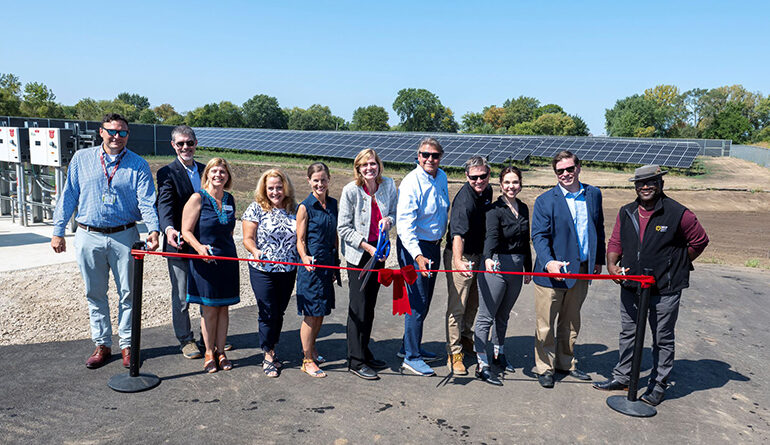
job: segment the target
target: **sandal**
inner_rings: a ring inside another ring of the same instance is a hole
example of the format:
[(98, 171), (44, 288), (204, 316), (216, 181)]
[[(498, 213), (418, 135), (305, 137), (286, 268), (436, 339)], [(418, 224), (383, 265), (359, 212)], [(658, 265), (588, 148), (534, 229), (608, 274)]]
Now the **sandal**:
[(272, 354), (273, 358), (272, 361), (268, 359), (266, 353), (264, 356), (264, 361), (267, 361), (271, 363), (275, 368), (279, 370), (283, 368), (283, 364), (277, 356), (277, 355), (274, 350), (273, 352), (272, 350)]
[(208, 373), (214, 373), (218, 371), (218, 368), (214, 357), (215, 357), (213, 353), (211, 354), (207, 352), (205, 355), (204, 364), (204, 370)]
[(311, 364), (315, 364), (314, 360), (310, 359), (304, 358), (302, 363), (301, 370), (312, 377), (319, 378), (323, 378), (327, 376), (327, 374), (323, 370), (319, 369), (315, 371), (310, 371), (307, 365)]
[(267, 377), (273, 378), (277, 378), (280, 374), (278, 369), (275, 365), (275, 363), (265, 359), (262, 364), (263, 371)]
[(232, 361), (228, 360), (224, 352), (222, 352), (219, 356), (218, 360), (219, 364), (219, 367), (223, 370), (228, 371), (232, 369), (233, 368)]

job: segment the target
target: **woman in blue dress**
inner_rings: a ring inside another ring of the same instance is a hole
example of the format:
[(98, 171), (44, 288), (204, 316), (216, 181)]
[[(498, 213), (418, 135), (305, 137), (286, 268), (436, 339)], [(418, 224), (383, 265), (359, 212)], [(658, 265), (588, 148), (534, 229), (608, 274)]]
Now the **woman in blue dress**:
[[(202, 174), (200, 192), (193, 194), (184, 207), (182, 219), (182, 237), (200, 255), (231, 257), (237, 257), (233, 234), (235, 222), (235, 203), (232, 195), (225, 191), (230, 188), (232, 182), (231, 171), (227, 162), (221, 158), (213, 158), (207, 164)], [(226, 370), (232, 369), (232, 364), (227, 358), (224, 351), (229, 321), (228, 306), (239, 302), (239, 266), (237, 261), (223, 261), (190, 259), (187, 294), (187, 302), (200, 304), (202, 308), (201, 330), (205, 345), (204, 371), (212, 373), (219, 369)]]
[(323, 377), (327, 375), (317, 366), (325, 361), (317, 352), (315, 344), (324, 316), (329, 315), (335, 306), (335, 295), (333, 285), (335, 274), (333, 269), (315, 268), (313, 264), (334, 266), (339, 264), (337, 253), (338, 240), (337, 235), (337, 219), (338, 209), (336, 200), (328, 196), (330, 176), (328, 167), (324, 163), (318, 162), (309, 166), (307, 174), (312, 193), (297, 207), (297, 250), (304, 266), (299, 268), (297, 278), (297, 296), (298, 314), (304, 316), (300, 331), (300, 335), (304, 354), (301, 370), (314, 377)]

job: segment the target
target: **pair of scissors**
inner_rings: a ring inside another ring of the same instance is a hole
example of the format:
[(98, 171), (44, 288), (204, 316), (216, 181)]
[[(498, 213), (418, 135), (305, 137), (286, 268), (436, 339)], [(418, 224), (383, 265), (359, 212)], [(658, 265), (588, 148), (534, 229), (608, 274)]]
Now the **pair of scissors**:
[(376, 261), (384, 261), (390, 253), (390, 241), (387, 233), (381, 226), (380, 229), (375, 254), (366, 264), (363, 271), (360, 272), (359, 276), (359, 280), (361, 280), (360, 292), (363, 292), (372, 274), (372, 269)]

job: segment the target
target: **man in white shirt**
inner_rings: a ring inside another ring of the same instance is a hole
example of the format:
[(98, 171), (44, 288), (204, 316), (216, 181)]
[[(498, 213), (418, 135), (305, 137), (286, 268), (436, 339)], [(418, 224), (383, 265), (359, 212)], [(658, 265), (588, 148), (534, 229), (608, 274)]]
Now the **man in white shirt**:
[(436, 374), (426, 362), (439, 360), (437, 355), (424, 350), (420, 347), (423, 330), (423, 324), (430, 306), (437, 274), (429, 271), (438, 269), (440, 258), (440, 244), (447, 227), (449, 206), (447, 175), (438, 167), (444, 150), (436, 139), (428, 137), (421, 140), (417, 152), (419, 166), (405, 176), (400, 185), (397, 209), (397, 229), (398, 235), (397, 246), (399, 266), (414, 265), (419, 273), (415, 283), (407, 286), (407, 293), (412, 313), (405, 315), (405, 329), (402, 349), (398, 355), (404, 358), (402, 368), (422, 376), (430, 376)]

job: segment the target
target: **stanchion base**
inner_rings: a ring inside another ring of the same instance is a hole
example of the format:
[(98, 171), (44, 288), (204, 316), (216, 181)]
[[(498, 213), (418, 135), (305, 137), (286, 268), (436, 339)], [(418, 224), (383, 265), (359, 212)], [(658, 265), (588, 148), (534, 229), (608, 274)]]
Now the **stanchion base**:
[(629, 416), (638, 417), (651, 417), (657, 414), (657, 409), (639, 400), (633, 401), (634, 402), (628, 400), (627, 396), (615, 395), (607, 398), (606, 402), (609, 407), (616, 411)]
[(129, 373), (115, 375), (109, 379), (108, 386), (115, 391), (130, 393), (139, 392), (151, 389), (159, 385), (161, 381), (157, 375), (140, 373), (137, 377), (131, 377)]

